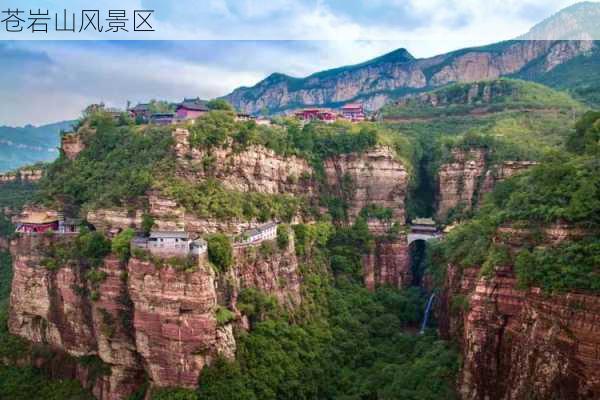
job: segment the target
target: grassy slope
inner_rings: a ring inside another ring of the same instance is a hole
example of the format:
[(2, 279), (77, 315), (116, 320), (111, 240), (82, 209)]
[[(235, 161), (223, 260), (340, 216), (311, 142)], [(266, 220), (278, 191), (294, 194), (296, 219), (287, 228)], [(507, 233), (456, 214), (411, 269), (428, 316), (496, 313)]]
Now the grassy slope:
[[(559, 92), (539, 84), (516, 80), (501, 79), (485, 83), (494, 87), (497, 94), (488, 103), (479, 97), (470, 103), (466, 103), (466, 93), (472, 84), (457, 84), (434, 91), (438, 96), (447, 100), (447, 105), (435, 107), (416, 100), (411, 100), (404, 106), (390, 105), (383, 110), (384, 117), (398, 118), (407, 121), (402, 123), (391, 121), (385, 124), (406, 135), (421, 138), (425, 136), (430, 140), (460, 136), (468, 132), (474, 132), (485, 135), (490, 135), (518, 146), (530, 152), (533, 158), (541, 156), (545, 151), (562, 147), (573, 126), (574, 120), (586, 109), (583, 105), (565, 93)], [(484, 112), (472, 112), (475, 110), (484, 110)]]

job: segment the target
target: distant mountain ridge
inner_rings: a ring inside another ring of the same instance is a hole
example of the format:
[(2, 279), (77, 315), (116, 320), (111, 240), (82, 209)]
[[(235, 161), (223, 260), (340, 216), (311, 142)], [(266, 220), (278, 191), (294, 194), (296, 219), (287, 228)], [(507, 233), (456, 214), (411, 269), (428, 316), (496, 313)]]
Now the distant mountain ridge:
[[(303, 106), (335, 106), (352, 101), (362, 101), (368, 110), (377, 110), (390, 100), (408, 94), (426, 91), (456, 82), (470, 82), (507, 76), (536, 81), (567, 90), (571, 81), (580, 81), (580, 77), (564, 74), (572, 62), (581, 73), (580, 65), (590, 61), (594, 64), (600, 59), (599, 42), (587, 40), (568, 41), (562, 40), (511, 40), (480, 47), (463, 49), (424, 59), (416, 59), (405, 49), (400, 49), (360, 64), (342, 67), (315, 73), (304, 78), (295, 78), (277, 72), (251, 87), (241, 87), (224, 97), (236, 107), (244, 112), (257, 113), (266, 109), (272, 114)], [(563, 10), (532, 28), (529, 35), (566, 34), (553, 27), (566, 25), (560, 21), (569, 20), (569, 33), (581, 24), (582, 29), (593, 29), (596, 25), (590, 25), (587, 15), (600, 15), (600, 3), (582, 3)], [(580, 93), (575, 93), (576, 97), (595, 103), (594, 91), (588, 88)], [(590, 80), (600, 79), (600, 72), (587, 67), (586, 72)], [(545, 79), (560, 67), (562, 72), (560, 82), (553, 83), (553, 78)], [(588, 38), (583, 33), (579, 32), (579, 37)]]
[(0, 172), (3, 172), (18, 168), (25, 165), (54, 160), (58, 155), (58, 149), (60, 142), (60, 132), (63, 130), (69, 130), (76, 121), (63, 121), (61, 122), (39, 126), (27, 125), (23, 127), (18, 127), (0, 126)]

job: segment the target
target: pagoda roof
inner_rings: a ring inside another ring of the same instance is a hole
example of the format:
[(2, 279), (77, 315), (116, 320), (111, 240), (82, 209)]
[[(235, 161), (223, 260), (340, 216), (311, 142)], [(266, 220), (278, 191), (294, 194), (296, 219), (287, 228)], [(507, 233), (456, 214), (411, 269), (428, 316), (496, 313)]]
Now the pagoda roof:
[(46, 212), (30, 212), (23, 217), (19, 222), (22, 224), (47, 224), (51, 223), (58, 222), (58, 217), (50, 214)]
[(412, 225), (417, 225), (434, 226), (436, 225), (435, 221), (431, 218), (416, 218), (412, 220)]
[(209, 109), (206, 102), (202, 100), (198, 99), (184, 99), (184, 101), (177, 106), (178, 109), (183, 108), (190, 110), (197, 111), (209, 111)]

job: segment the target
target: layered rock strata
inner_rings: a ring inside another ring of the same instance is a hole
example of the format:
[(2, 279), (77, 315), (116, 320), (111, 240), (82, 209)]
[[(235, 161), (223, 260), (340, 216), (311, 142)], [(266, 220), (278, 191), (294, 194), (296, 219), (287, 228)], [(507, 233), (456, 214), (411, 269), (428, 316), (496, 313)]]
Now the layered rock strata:
[(405, 222), (405, 204), (409, 178), (409, 174), (405, 166), (397, 160), (392, 150), (386, 146), (379, 146), (360, 154), (356, 153), (346, 154), (328, 159), (324, 162), (324, 167), (327, 183), (332, 192), (339, 197), (346, 200), (349, 206), (348, 214), (352, 221), (365, 206), (375, 205), (391, 209), (393, 213), (393, 218), (402, 224)]
[[(600, 325), (600, 297), (592, 294), (574, 292), (558, 294), (549, 294), (536, 287), (523, 290), (518, 289), (512, 265), (502, 266), (496, 269), (491, 277), (486, 278), (481, 276), (478, 268), (461, 269), (450, 265), (446, 280), (446, 291), (442, 295), (440, 315), (442, 335), (456, 339), (460, 343), (463, 355), (463, 366), (459, 381), (459, 389), (463, 400), (474, 399), (523, 400), (535, 398), (544, 399), (595, 399), (600, 397), (600, 336), (598, 332)], [(554, 226), (543, 232), (549, 245), (566, 239), (575, 240), (583, 234), (579, 230), (561, 226)], [(496, 238), (498, 242), (503, 241), (510, 246), (522, 246), (526, 232), (505, 227)]]
[[(53, 270), (42, 266), (47, 255), (46, 248), (60, 241), (70, 242), (70, 237), (22, 236), (11, 243), (14, 273), (10, 303), (9, 331), (37, 345), (43, 345), (73, 361), (66, 363), (63, 370), (57, 365), (54, 376), (77, 378), (101, 400), (127, 399), (146, 379), (154, 386), (178, 386), (192, 388), (196, 386), (202, 369), (219, 355), (231, 358), (235, 354), (234, 321), (217, 322), (216, 313), (221, 306), (235, 310), (235, 298), (242, 288), (256, 288), (279, 299), (282, 305), (290, 307), (300, 303), (300, 279), (292, 242), (288, 248), (252, 258), (249, 253), (259, 254), (254, 246), (235, 250), (235, 265), (220, 278), (203, 258), (195, 268), (183, 270), (167, 260), (160, 262), (135, 258), (123, 263), (113, 256), (106, 258), (92, 278), (82, 266), (70, 262)], [(91, 357), (98, 360), (102, 373), (90, 375), (84, 361)], [(226, 280), (229, 285), (219, 285)]]
[(530, 161), (505, 161), (498, 164), (491, 164), (487, 158), (487, 150), (480, 148), (473, 148), (468, 150), (452, 149), (452, 161), (441, 165), (437, 175), (437, 220), (445, 220), (453, 210), (462, 211), (468, 211), (477, 206), (484, 194), (491, 192), (496, 183), (515, 175), (531, 167), (537, 163)]

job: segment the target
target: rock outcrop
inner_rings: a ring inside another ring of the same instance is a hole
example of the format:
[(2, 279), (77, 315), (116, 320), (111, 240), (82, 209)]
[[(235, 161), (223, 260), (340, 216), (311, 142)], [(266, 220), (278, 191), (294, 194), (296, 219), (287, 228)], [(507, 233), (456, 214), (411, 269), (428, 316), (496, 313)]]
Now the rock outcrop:
[[(581, 293), (548, 294), (535, 287), (524, 290), (518, 290), (512, 265), (501, 266), (488, 278), (482, 277), (478, 268), (461, 269), (451, 265), (448, 270), (445, 292), (442, 296), (440, 315), (441, 319), (441, 331), (444, 336), (456, 339), (461, 344), (463, 355), (463, 366), (459, 381), (459, 390), (464, 400), (474, 399), (523, 400), (535, 398), (546, 399), (595, 399), (600, 397), (600, 337), (597, 332), (600, 325), (600, 297), (591, 294)], [(566, 238), (576, 239), (582, 232), (558, 226), (543, 231), (548, 243), (557, 243)], [(495, 241), (518, 247), (522, 245), (524, 239), (523, 232), (508, 228), (499, 233)]]
[(453, 162), (441, 165), (438, 172), (437, 183), (437, 216), (439, 220), (445, 219), (452, 210), (459, 207), (463, 210), (467, 210), (471, 209), (476, 198), (476, 191), (480, 186), (480, 180), (484, 176), (486, 168), (486, 151), (483, 149), (472, 149), (468, 151), (456, 150), (452, 151)]
[(327, 183), (331, 191), (337, 196), (346, 200), (349, 206), (348, 214), (352, 221), (364, 207), (372, 204), (391, 209), (393, 213), (393, 218), (404, 225), (405, 219), (405, 203), (409, 179), (409, 173), (403, 164), (396, 159), (391, 148), (384, 146), (380, 146), (360, 154), (354, 153), (337, 156), (326, 160), (324, 166)]
[(505, 161), (498, 164), (491, 164), (487, 159), (487, 150), (480, 148), (473, 148), (468, 150), (454, 149), (452, 153), (452, 162), (440, 165), (437, 177), (437, 219), (442, 220), (446, 219), (453, 210), (460, 211), (469, 211), (478, 204), (484, 194), (490, 192), (496, 183), (524, 171), (537, 163), (530, 161)]
[(374, 290), (376, 287), (389, 285), (398, 288), (408, 287), (412, 281), (412, 274), (410, 262), (410, 254), (409, 247), (406, 236), (403, 235), (398, 238), (393, 240), (383, 239), (376, 240), (375, 248), (372, 253), (364, 256), (362, 261), (363, 267), (363, 280), (366, 287), (370, 290)]
[(81, 134), (75, 133), (71, 133), (61, 136), (61, 150), (69, 160), (75, 159), (79, 153), (85, 149), (85, 145)]
[(273, 194), (295, 194), (310, 195), (313, 189), (312, 182), (312, 169), (305, 160), (295, 156), (283, 156), (276, 154), (273, 150), (260, 146), (250, 146), (241, 151), (237, 151), (232, 145), (206, 150), (193, 149), (189, 144), (189, 131), (185, 129), (177, 129), (173, 132), (178, 166), (178, 175), (193, 182), (209, 178), (218, 179), (228, 189), (246, 192), (255, 192)]
[[(183, 274), (172, 268), (157, 269), (153, 262), (131, 259), (128, 271), (129, 294), (133, 305), (133, 326), (137, 351), (142, 359), (150, 379), (156, 386), (170, 386), (195, 387), (200, 371), (216, 354), (222, 343), (217, 342), (235, 343), (230, 326), (218, 327), (215, 315), (217, 299), (214, 281), (214, 275), (208, 266), (199, 268), (195, 271)], [(234, 349), (227, 349), (227, 354), (234, 353)]]
[(405, 93), (422, 91), (455, 82), (469, 82), (492, 79), (517, 73), (536, 63), (539, 67), (532, 76), (540, 76), (581, 55), (588, 54), (595, 44), (590, 41), (571, 41), (534, 40), (530, 41), (508, 41), (487, 46), (462, 50), (425, 59), (414, 59), (406, 50), (401, 49), (358, 65), (339, 68), (314, 74), (304, 78), (295, 78), (280, 74), (273, 74), (254, 86), (238, 88), (225, 97), (237, 108), (249, 113), (256, 113), (265, 108), (275, 112), (304, 105), (311, 106), (336, 104), (352, 101), (362, 101), (368, 110), (376, 110), (393, 96), (393, 91), (401, 91)]
[(140, 210), (128, 210), (124, 208), (113, 208), (111, 209), (100, 209), (92, 210), (87, 213), (86, 220), (90, 223), (97, 229), (106, 232), (122, 230), (128, 228), (140, 228), (143, 214)]
[[(202, 258), (193, 269), (182, 270), (167, 260), (157, 265), (154, 261), (134, 258), (125, 263), (112, 256), (107, 257), (91, 277), (87, 269), (73, 262), (50, 269), (43, 266), (49, 246), (71, 242), (71, 236), (22, 236), (11, 243), (14, 273), (10, 303), (9, 331), (37, 345), (46, 346), (71, 361), (54, 367), (53, 375), (78, 379), (101, 400), (125, 399), (147, 380), (154, 386), (168, 386), (195, 387), (203, 367), (220, 355), (230, 358), (234, 356), (236, 346), (233, 331), (235, 320), (218, 322), (216, 315), (219, 306), (235, 310), (237, 293), (244, 288), (256, 288), (279, 299), (284, 307), (293, 307), (300, 303), (300, 278), (292, 241), (285, 251), (272, 246), (273, 252), (250, 258), (250, 252), (257, 254), (258, 248), (250, 247), (235, 250), (235, 264), (229, 271), (218, 274)], [(96, 359), (96, 373), (91, 374), (84, 360)]]

